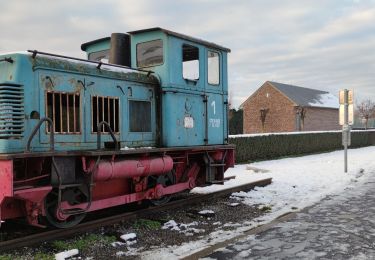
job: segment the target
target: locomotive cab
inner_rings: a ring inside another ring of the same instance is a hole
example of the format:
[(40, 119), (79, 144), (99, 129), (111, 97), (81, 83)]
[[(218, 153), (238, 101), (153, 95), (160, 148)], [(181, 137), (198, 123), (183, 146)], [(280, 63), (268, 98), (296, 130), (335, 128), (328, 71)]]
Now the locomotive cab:
[[(143, 30), (133, 31), (123, 36), (125, 44), (115, 44), (119, 41), (113, 33), (111, 37), (99, 39), (82, 45), (82, 49), (86, 51), (89, 59), (99, 60), (108, 58), (110, 63), (116, 63), (115, 58), (116, 54), (122, 56), (117, 60), (131, 60), (131, 68), (152, 70), (160, 80), (160, 90), (161, 114), (159, 119), (160, 125), (160, 145), (169, 147), (180, 146), (226, 144), (228, 140), (227, 109), (228, 99), (227, 68), (227, 54), (231, 50), (213, 43), (160, 28), (152, 28)], [(120, 65), (128, 65), (124, 63)]]
[(231, 50), (213, 43), (174, 32), (160, 28), (152, 28), (144, 30), (129, 32), (131, 39), (132, 66), (138, 68), (147, 68), (156, 72), (161, 79), (162, 107), (161, 127), (162, 131), (162, 145), (167, 146), (212, 145), (227, 143), (228, 139), (227, 111), (228, 97), (227, 68), (227, 54)]

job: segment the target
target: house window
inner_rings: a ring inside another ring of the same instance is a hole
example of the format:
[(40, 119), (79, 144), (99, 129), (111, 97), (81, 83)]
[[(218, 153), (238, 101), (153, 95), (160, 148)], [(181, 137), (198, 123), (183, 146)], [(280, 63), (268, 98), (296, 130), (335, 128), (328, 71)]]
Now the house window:
[[(116, 97), (92, 96), (92, 121), (91, 119), (92, 125), (92, 132), (97, 134), (98, 130), (98, 124), (104, 121), (108, 123), (114, 133), (119, 133), (119, 99), (120, 98)], [(103, 133), (109, 133), (108, 127), (103, 124), (101, 131)]]
[(199, 79), (199, 49), (196, 47), (189, 45), (184, 44), (182, 48), (182, 62), (183, 78), (188, 80), (192, 80), (195, 81)]
[(163, 41), (159, 39), (160, 40), (156, 40), (140, 43), (138, 43), (136, 48), (137, 52), (137, 66), (140, 67), (146, 67), (158, 65), (163, 64)]
[(219, 79), (220, 75), (220, 70), (219, 53), (211, 51), (208, 51), (208, 62), (207, 60), (208, 68), (208, 83), (212, 85), (219, 85), (220, 81)]
[[(58, 134), (80, 134), (80, 93), (52, 92), (47, 92), (46, 95), (47, 102), (46, 103), (46, 116), (53, 120), (54, 132)], [(50, 127), (48, 124), (47, 128), (47, 132), (50, 132)]]
[(265, 125), (267, 114), (269, 113), (269, 109), (267, 108), (263, 108), (261, 109), (260, 110), (260, 118), (262, 126), (262, 132), (265, 132)]

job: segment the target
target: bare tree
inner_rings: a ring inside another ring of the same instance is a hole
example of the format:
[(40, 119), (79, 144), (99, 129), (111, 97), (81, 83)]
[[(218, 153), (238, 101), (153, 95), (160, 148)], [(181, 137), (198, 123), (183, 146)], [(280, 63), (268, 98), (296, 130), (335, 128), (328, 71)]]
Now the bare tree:
[(362, 103), (357, 104), (357, 110), (360, 117), (364, 120), (365, 124), (365, 129), (369, 128), (368, 127), (368, 120), (375, 117), (375, 103), (369, 99), (367, 99), (361, 102)]

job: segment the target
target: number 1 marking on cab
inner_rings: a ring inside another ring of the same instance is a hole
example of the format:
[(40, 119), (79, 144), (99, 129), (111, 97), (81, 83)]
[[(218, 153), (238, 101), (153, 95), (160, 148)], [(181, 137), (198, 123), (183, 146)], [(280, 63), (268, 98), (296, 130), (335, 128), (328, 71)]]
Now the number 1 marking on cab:
[(216, 114), (216, 106), (215, 101), (212, 101), (211, 106), (213, 107), (214, 115)]

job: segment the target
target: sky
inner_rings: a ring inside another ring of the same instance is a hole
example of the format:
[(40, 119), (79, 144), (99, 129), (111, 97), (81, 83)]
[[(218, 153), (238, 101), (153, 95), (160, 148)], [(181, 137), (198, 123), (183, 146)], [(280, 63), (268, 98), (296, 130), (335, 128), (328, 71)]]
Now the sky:
[(110, 36), (111, 32), (124, 32), (153, 27), (160, 27), (213, 42), (231, 49), (228, 67), (230, 100), (233, 107), (237, 107), (267, 80), (328, 91), (337, 96), (340, 89), (353, 89), (356, 102), (366, 99), (375, 99), (375, 0), (214, 0), (161, 0), (157, 1), (147, 0), (126, 1), (116, 0), (101, 1), (97, 0), (63, 1), (35, 0), (0, 0), (0, 9), (2, 13), (0, 17), (0, 52), (21, 51), (32, 49), (78, 57), (86, 57), (80, 49), (81, 44), (98, 38)]

